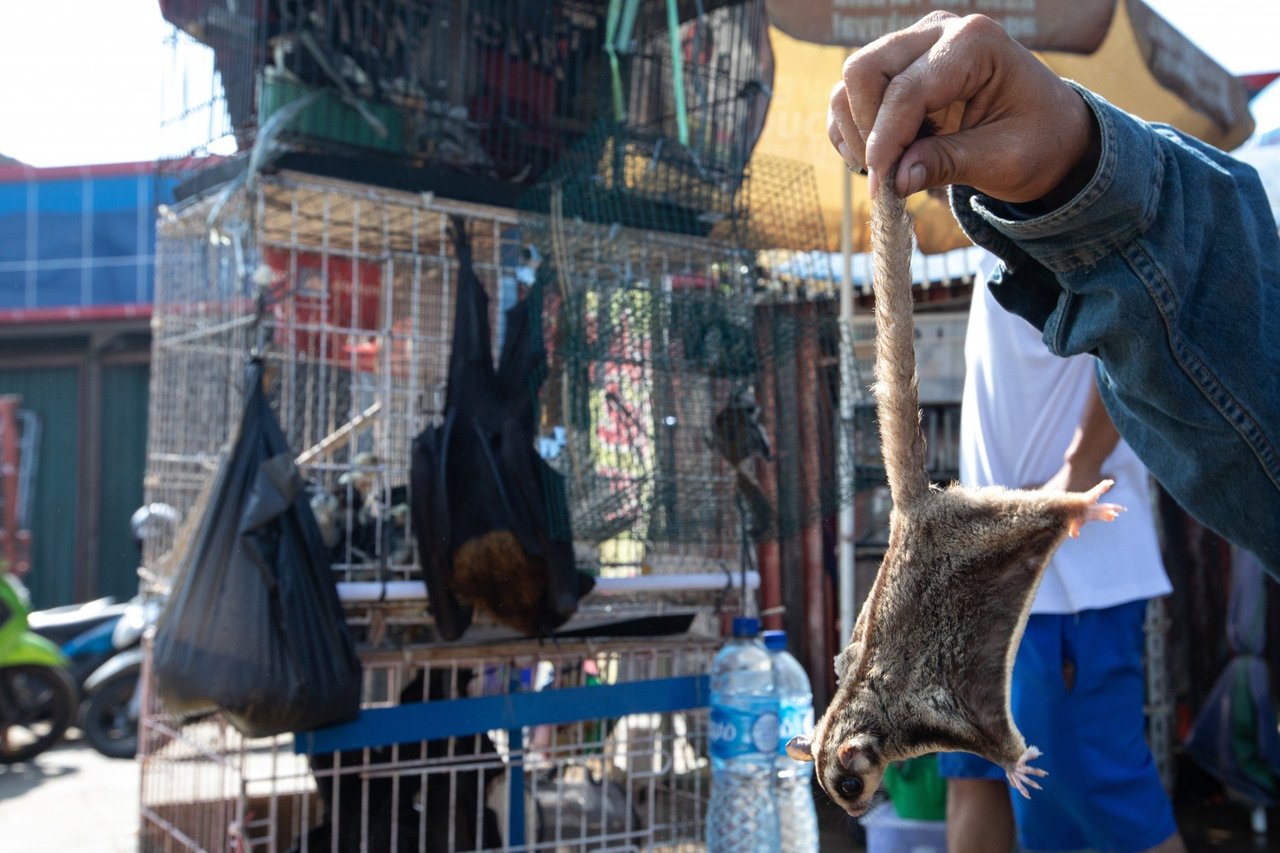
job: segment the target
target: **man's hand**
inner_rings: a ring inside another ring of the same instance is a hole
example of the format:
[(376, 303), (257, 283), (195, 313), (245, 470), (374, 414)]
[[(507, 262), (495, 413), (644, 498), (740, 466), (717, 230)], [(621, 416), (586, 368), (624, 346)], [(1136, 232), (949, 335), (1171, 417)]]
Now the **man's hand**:
[[(842, 81), (832, 89), (827, 121), (829, 137), (850, 168), (868, 168), (873, 195), (879, 182), (898, 163), (894, 188), (903, 195), (936, 186), (963, 184), (1010, 203), (1067, 202), (1092, 174), (1097, 162), (1098, 132), (1092, 112), (1077, 93), (990, 19), (978, 14), (963, 18), (937, 11), (907, 29), (886, 35), (851, 55), (844, 64)], [(916, 139), (926, 115), (938, 126), (936, 135)]]

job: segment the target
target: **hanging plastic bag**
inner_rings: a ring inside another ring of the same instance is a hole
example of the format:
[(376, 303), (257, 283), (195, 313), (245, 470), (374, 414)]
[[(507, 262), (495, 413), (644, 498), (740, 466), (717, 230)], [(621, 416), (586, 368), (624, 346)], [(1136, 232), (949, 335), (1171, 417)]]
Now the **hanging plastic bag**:
[(272, 735), (346, 721), (358, 713), (361, 687), (360, 666), (347, 630), (325, 548), (291, 452), (262, 388), (263, 365), (255, 358), (246, 372), (246, 400), (239, 432), (231, 452), (219, 470), (194, 542), (179, 568), (169, 600), (157, 626), (153, 657), (159, 697), (166, 710), (182, 718), (220, 708), (240, 732), (252, 737)]

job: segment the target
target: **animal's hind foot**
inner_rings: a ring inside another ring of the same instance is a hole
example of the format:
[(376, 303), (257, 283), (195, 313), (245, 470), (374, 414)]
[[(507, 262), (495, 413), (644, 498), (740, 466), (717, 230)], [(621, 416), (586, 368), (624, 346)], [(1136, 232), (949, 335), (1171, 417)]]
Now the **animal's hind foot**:
[(1088, 503), (1083, 517), (1072, 518), (1068, 525), (1068, 535), (1073, 538), (1078, 537), (1080, 529), (1086, 522), (1096, 520), (1107, 522), (1113, 521), (1120, 513), (1125, 511), (1125, 507), (1117, 504), (1107, 503), (1098, 503), (1099, 497), (1111, 488), (1115, 481), (1108, 479), (1104, 479), (1083, 495)]
[(1042, 777), (1047, 776), (1048, 772), (1040, 768), (1029, 766), (1029, 762), (1041, 756), (1040, 750), (1034, 746), (1028, 746), (1012, 768), (1006, 767), (1006, 775), (1010, 784), (1025, 798), (1030, 799), (1029, 787), (1041, 791), (1041, 786), (1031, 777)]

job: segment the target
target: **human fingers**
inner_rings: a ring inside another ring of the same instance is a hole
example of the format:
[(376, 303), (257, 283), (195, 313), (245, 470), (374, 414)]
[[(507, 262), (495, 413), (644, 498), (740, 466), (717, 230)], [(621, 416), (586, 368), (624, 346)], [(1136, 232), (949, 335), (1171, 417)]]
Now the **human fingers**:
[(844, 92), (844, 83), (836, 83), (830, 95), (827, 116), (827, 130), (829, 139), (850, 170), (865, 173), (860, 158), (865, 149), (865, 145), (854, 124), (850, 114), (848, 100)]
[[(850, 115), (857, 132), (857, 142), (864, 146), (875, 126), (887, 87), (896, 77), (930, 51), (956, 16), (947, 12), (938, 11), (929, 14), (910, 27), (885, 35), (857, 51), (847, 58), (842, 69), (842, 81)], [(853, 152), (864, 163), (868, 163), (864, 147), (856, 147)], [(853, 144), (846, 133), (846, 143)]]
[(949, 16), (926, 19), (914, 40), (931, 39), (929, 45), (908, 64), (894, 69), (893, 76), (885, 81), (873, 126), (866, 130), (868, 166), (874, 171), (887, 175), (917, 138), (920, 125), (930, 113), (952, 110), (957, 103), (963, 104), (964, 122), (971, 126), (982, 122), (990, 103), (1003, 95), (998, 84), (1004, 79), (1000, 73), (1005, 50), (1018, 47), (999, 25), (984, 16), (972, 15), (964, 18)]
[[(1033, 86), (1034, 95), (1020, 101), (1005, 94), (1003, 102), (990, 101), (985, 92), (967, 101), (959, 131), (913, 140), (899, 158), (894, 187), (904, 196), (926, 188), (954, 184), (968, 185), (985, 194), (1012, 203), (1026, 203), (1062, 195), (1055, 203), (1063, 203), (1075, 193), (1067, 186), (1091, 176), (1096, 166), (1096, 123), (1088, 106), (1078, 93), (1037, 61), (1018, 76), (1025, 81), (1043, 75)], [(988, 88), (1001, 89), (995, 82)]]
[[(895, 186), (903, 194), (933, 186), (960, 183), (1009, 201), (1029, 201), (1049, 192), (1084, 152), (1093, 120), (1079, 95), (996, 24), (982, 15), (938, 20), (941, 31), (931, 48), (886, 82), (874, 125), (866, 135), (866, 162), (875, 177), (897, 167)], [(956, 131), (918, 140), (918, 131), (926, 116), (940, 112), (954, 114), (959, 111), (960, 119), (944, 122)]]

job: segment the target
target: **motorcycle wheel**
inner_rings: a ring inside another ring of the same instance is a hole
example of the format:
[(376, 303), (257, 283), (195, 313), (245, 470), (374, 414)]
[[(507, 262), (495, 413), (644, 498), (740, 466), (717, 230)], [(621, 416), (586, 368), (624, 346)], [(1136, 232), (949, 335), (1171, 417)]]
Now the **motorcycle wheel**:
[(107, 757), (132, 759), (136, 755), (138, 743), (138, 720), (131, 715), (131, 703), (139, 681), (140, 673), (138, 669), (126, 669), (112, 676), (95, 687), (86, 701), (83, 714), (82, 729), (84, 736), (95, 749)]
[(10, 764), (28, 761), (58, 743), (73, 720), (78, 700), (77, 689), (69, 674), (64, 669), (37, 665), (17, 665), (0, 668), (0, 764)]

